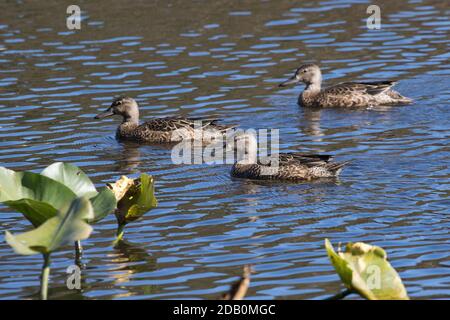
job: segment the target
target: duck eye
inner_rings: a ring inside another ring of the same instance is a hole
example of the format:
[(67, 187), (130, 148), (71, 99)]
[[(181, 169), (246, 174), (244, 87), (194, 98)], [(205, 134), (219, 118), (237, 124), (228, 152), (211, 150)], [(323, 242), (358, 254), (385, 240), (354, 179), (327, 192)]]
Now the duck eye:
[(307, 69), (305, 69), (301, 72), (306, 73), (307, 71)]

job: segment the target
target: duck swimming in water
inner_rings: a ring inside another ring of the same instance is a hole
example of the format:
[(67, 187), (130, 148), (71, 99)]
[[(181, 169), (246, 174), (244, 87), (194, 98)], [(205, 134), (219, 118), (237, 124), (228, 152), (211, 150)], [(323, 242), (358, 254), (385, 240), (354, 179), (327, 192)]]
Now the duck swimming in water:
[(117, 139), (129, 140), (137, 142), (163, 143), (176, 142), (184, 140), (194, 140), (210, 141), (216, 137), (226, 134), (228, 130), (236, 127), (232, 125), (221, 125), (217, 124), (218, 119), (210, 119), (190, 118), (174, 117), (158, 118), (152, 119), (142, 124), (139, 124), (139, 108), (137, 103), (133, 98), (121, 96), (114, 99), (110, 107), (105, 111), (95, 116), (95, 119), (101, 119), (109, 116), (118, 115), (122, 117), (122, 122), (117, 129), (116, 134)]
[(407, 104), (413, 101), (390, 88), (397, 82), (393, 81), (365, 82), (345, 82), (323, 89), (321, 88), (322, 76), (320, 68), (315, 64), (306, 64), (298, 68), (292, 77), (278, 86), (282, 87), (303, 82), (306, 86), (305, 90), (299, 95), (298, 104), (305, 107), (366, 107), (380, 105)]
[(349, 162), (332, 162), (332, 156), (328, 155), (308, 155), (295, 152), (293, 153), (282, 153), (278, 154), (278, 163), (260, 163), (257, 159), (257, 141), (255, 136), (251, 134), (242, 134), (235, 137), (237, 142), (237, 147), (243, 147), (244, 151), (244, 157), (236, 162), (232, 167), (231, 174), (233, 177), (257, 180), (299, 181), (306, 180), (310, 180), (320, 178), (329, 178), (338, 176), (344, 167)]

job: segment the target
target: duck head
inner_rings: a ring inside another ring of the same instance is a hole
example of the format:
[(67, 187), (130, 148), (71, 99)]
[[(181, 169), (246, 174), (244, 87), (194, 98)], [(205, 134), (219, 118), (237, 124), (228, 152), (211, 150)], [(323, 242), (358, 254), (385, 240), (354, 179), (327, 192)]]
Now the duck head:
[(115, 115), (119, 115), (123, 117), (123, 122), (130, 121), (134, 121), (139, 122), (139, 111), (137, 102), (132, 98), (124, 96), (119, 97), (114, 99), (111, 105), (108, 109), (94, 117), (96, 119), (101, 119), (110, 116)]
[(279, 84), (279, 87), (283, 87), (299, 83), (303, 83), (307, 85), (307, 86), (312, 85), (320, 85), (322, 78), (321, 72), (319, 67), (315, 64), (306, 64), (298, 68), (293, 76), (283, 83)]

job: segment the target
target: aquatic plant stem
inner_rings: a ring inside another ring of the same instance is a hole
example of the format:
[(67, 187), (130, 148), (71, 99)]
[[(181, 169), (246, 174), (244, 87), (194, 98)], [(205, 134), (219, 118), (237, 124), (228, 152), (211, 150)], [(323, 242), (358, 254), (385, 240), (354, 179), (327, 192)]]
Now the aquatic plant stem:
[(342, 299), (351, 294), (355, 292), (351, 291), (353, 290), (347, 289), (335, 295), (327, 298), (324, 300), (338, 300)]
[(43, 254), (44, 262), (42, 269), (41, 278), (41, 289), (40, 294), (41, 300), (47, 300), (48, 287), (48, 283), (50, 271), (50, 255), (51, 254), (47, 253)]
[(75, 264), (80, 267), (82, 267), (82, 266), (83, 248), (80, 240), (78, 240), (74, 242), (75, 250)]
[(113, 243), (114, 246), (123, 239), (124, 231), (125, 224), (119, 224), (117, 230), (116, 234), (116, 238), (114, 242)]
[(74, 244), (75, 244), (75, 257), (76, 261), (82, 260), (81, 259), (83, 255), (83, 248), (80, 240), (76, 240)]

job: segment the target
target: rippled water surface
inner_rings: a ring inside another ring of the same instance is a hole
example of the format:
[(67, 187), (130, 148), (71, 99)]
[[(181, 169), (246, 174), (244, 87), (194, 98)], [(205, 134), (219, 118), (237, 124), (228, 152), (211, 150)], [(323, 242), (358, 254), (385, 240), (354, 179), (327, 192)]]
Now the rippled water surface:
[[(129, 225), (126, 234), (128, 242), (114, 249), (111, 245), (116, 225), (113, 215), (96, 225), (92, 237), (85, 242), (83, 292), (67, 290), (65, 269), (73, 262), (72, 247), (54, 254), (50, 298), (97, 299), (160, 298), (217, 298), (240, 275), (243, 264), (253, 263), (255, 271), (247, 297), (270, 299), (322, 299), (343, 288), (325, 254), (323, 238), (330, 238), (333, 242), (362, 241), (385, 247), (394, 267), (398, 270), (412, 298), (450, 298), (449, 167), (449, 28), (449, 7), (447, 1), (384, 1), (381, 7), (381, 30), (367, 30), (366, 23), (368, 1), (150, 1), (77, 1), (84, 13), (80, 31), (66, 29), (66, 8), (72, 1), (2, 1), (0, 10), (0, 165), (16, 170), (39, 170), (55, 161), (71, 162), (81, 167), (100, 186), (125, 174), (135, 176), (141, 171), (155, 175), (159, 206), (140, 221)], [(292, 184), (262, 184), (230, 178), (228, 165), (172, 165), (169, 147), (137, 145), (117, 142), (113, 135), (119, 119), (92, 120), (94, 115), (109, 105), (113, 97), (120, 94), (132, 95), (139, 102), (143, 119), (170, 115), (218, 117), (246, 128), (280, 128), (282, 150), (334, 154), (338, 160), (352, 160), (338, 181)], [(320, 63), (326, 85), (349, 80), (399, 79), (396, 89), (415, 100), (414, 105), (354, 110), (331, 109), (321, 110), (301, 109), (296, 103), (301, 87), (280, 89), (276, 86), (304, 62)], [(19, 233), (31, 229), (28, 221), (2, 205), (0, 209), (0, 298), (37, 298), (41, 256), (17, 256), (4, 241), (4, 230)]]

